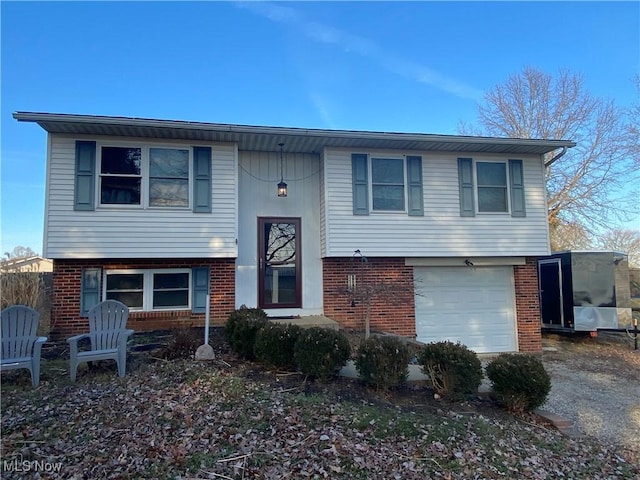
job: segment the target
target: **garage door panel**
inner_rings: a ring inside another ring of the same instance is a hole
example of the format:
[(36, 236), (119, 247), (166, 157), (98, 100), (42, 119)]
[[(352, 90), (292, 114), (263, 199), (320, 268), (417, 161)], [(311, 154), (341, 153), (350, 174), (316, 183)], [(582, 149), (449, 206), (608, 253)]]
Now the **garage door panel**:
[(426, 343), (445, 340), (462, 343), (478, 353), (516, 351), (514, 286), (512, 267), (469, 268), (441, 267), (415, 267), (414, 272), (416, 295), (416, 328), (418, 340)]

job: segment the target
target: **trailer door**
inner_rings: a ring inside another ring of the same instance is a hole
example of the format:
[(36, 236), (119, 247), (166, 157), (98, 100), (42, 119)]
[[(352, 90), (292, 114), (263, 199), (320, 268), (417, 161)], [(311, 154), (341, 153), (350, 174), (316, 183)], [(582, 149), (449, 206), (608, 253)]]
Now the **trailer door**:
[(539, 288), (540, 292), (540, 308), (542, 320), (542, 324), (547, 327), (561, 328), (565, 327), (563, 308), (562, 277), (561, 259), (553, 259), (539, 260), (538, 263)]

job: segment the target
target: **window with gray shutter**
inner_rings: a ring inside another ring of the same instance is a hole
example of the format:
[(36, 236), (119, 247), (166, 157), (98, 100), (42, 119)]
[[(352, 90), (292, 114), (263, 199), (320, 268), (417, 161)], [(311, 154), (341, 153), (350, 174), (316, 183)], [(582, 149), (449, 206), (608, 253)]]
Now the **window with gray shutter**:
[(75, 175), (74, 196), (74, 210), (94, 211), (95, 207), (95, 180), (96, 158), (96, 142), (92, 141), (76, 141)]
[(511, 215), (514, 217), (525, 217), (526, 215), (524, 182), (523, 175), (523, 164), (522, 160), (512, 160), (509, 160), (510, 192), (511, 196)]
[(196, 267), (192, 269), (192, 313), (206, 313), (206, 297), (209, 293), (210, 287), (210, 267)]
[(86, 268), (82, 270), (81, 279), (80, 304), (80, 316), (87, 316), (89, 310), (100, 302), (100, 290), (101, 268)]
[(424, 211), (422, 165), (422, 156), (406, 156), (407, 166), (408, 190), (408, 214), (411, 216), (424, 216)]
[(460, 207), (460, 216), (475, 216), (474, 188), (473, 179), (473, 164), (471, 158), (458, 158), (459, 195)]
[(369, 197), (368, 174), (368, 161), (366, 154), (352, 154), (352, 163), (353, 205), (353, 215), (369, 215), (369, 210), (368, 201)]
[(193, 147), (194, 164), (193, 199), (193, 213), (211, 213), (212, 209), (211, 201), (212, 191), (212, 151), (211, 147)]

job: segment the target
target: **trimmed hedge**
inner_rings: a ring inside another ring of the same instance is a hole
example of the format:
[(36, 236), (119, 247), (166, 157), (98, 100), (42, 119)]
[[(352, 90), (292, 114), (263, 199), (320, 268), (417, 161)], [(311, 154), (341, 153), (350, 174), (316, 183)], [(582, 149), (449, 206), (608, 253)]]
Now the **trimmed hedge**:
[(378, 389), (385, 390), (396, 387), (405, 382), (408, 376), (408, 363), (410, 359), (409, 349), (400, 339), (390, 336), (372, 336), (361, 343), (355, 361), (357, 371), (364, 382), (374, 386)]
[(269, 323), (257, 332), (254, 345), (254, 353), (257, 360), (271, 367), (286, 370), (295, 370), (294, 347), (296, 342), (300, 334), (301, 330), (300, 326), (289, 324)]
[(476, 353), (468, 349), (465, 345), (448, 341), (442, 341), (428, 344), (423, 348), (419, 355), (419, 362), (422, 366), (423, 373), (428, 376), (436, 393), (450, 400), (460, 400), (476, 393), (483, 377), (482, 366)]
[(255, 360), (254, 348), (255, 338), (258, 331), (262, 328), (267, 325), (267, 315), (262, 309), (254, 308), (248, 308), (243, 305), (240, 309), (236, 310), (230, 314), (225, 327), (225, 334), (232, 350), (242, 357), (248, 360)]
[(501, 405), (510, 411), (520, 413), (530, 411), (544, 404), (551, 389), (551, 380), (541, 361), (534, 356), (522, 354), (502, 354), (487, 364), (486, 373), (492, 384), (492, 392)]
[(302, 330), (294, 347), (294, 358), (301, 372), (310, 377), (325, 379), (336, 375), (341, 367), (345, 365), (351, 354), (351, 350), (349, 342), (346, 336), (339, 331), (318, 327), (307, 328)]

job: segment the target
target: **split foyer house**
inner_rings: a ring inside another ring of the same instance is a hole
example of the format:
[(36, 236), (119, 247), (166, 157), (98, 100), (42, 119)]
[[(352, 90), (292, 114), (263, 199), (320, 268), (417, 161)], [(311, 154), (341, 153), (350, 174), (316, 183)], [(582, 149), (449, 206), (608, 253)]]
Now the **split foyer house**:
[(564, 140), (536, 140), (253, 126), (83, 115), (16, 112), (16, 120), (36, 123), (48, 131), (44, 255), (54, 260), (52, 335), (66, 336), (86, 330), (86, 311), (101, 300), (116, 298), (131, 307), (130, 326), (138, 331), (203, 324), (208, 293), (212, 324), (223, 325), (230, 311), (243, 305), (262, 308), (272, 317), (328, 316), (345, 328), (363, 329), (367, 310), (373, 330), (416, 338), (421, 341), (459, 340), (477, 352), (538, 351), (541, 347), (536, 258), (550, 253), (544, 178), (544, 154), (555, 153), (557, 157), (575, 144)]

